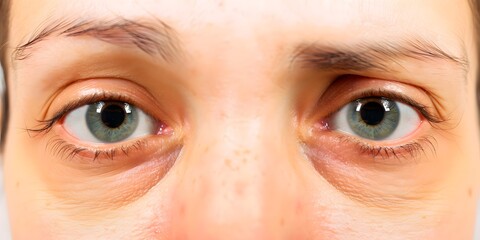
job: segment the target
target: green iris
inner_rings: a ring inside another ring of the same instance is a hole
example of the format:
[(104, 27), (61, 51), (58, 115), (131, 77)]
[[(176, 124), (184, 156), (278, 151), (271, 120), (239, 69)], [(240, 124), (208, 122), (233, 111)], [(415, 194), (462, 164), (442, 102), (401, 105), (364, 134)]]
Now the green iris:
[(91, 133), (100, 141), (110, 143), (119, 142), (125, 140), (133, 134), (139, 123), (139, 119), (137, 109), (127, 103), (117, 102), (100, 102), (89, 105), (86, 114), (86, 123)]
[(397, 104), (393, 101), (382, 98), (367, 98), (365, 99), (360, 99), (351, 103), (348, 112), (349, 116), (347, 117), (349, 125), (353, 131), (361, 137), (373, 140), (383, 140), (392, 134), (396, 129), (399, 123), (400, 117), (400, 113)]

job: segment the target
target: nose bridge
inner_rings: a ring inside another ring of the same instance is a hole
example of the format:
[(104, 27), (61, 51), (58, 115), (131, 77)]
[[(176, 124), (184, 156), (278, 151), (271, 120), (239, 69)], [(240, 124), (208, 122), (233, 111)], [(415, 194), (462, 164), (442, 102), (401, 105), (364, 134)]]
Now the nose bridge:
[(185, 150), (182, 160), (185, 160), (185, 173), (177, 190), (177, 205), (178, 213), (176, 217), (179, 223), (174, 225), (183, 234), (193, 234), (188, 237), (214, 239), (218, 237), (225, 238), (262, 238), (267, 237), (271, 217), (267, 205), (272, 203), (279, 204), (282, 200), (274, 190), (277, 176), (276, 172), (267, 170), (275, 163), (275, 169), (280, 169), (282, 158), (288, 154), (279, 152), (278, 142), (272, 137), (269, 124), (261, 117), (246, 117), (211, 120), (215, 131), (208, 131), (209, 127), (204, 127), (192, 142), (196, 144)]

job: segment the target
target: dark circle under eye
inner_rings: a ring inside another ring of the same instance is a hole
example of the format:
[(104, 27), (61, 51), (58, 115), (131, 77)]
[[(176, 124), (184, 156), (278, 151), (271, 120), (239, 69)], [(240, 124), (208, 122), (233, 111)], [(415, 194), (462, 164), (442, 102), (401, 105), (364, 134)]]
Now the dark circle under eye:
[(92, 104), (88, 107), (85, 118), (88, 128), (95, 138), (103, 142), (110, 142), (108, 143), (118, 142), (126, 139), (132, 135), (137, 127), (139, 122), (138, 112), (135, 107), (127, 103), (117, 102), (97, 102), (99, 103)]
[(350, 127), (356, 134), (363, 138), (374, 140), (381, 140), (386, 138), (392, 134), (396, 129), (399, 123), (400, 117), (400, 113), (397, 105), (394, 101), (382, 98), (367, 98), (365, 99), (360, 99), (351, 103), (348, 112), (347, 120)]

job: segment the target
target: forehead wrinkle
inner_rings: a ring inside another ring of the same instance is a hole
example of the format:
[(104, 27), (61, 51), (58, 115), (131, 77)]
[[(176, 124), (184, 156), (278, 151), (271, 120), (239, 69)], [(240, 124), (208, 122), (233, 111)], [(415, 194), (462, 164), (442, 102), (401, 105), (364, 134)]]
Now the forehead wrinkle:
[(123, 47), (131, 47), (133, 46), (150, 55), (159, 55), (168, 62), (171, 62), (180, 55), (180, 43), (174, 30), (168, 25), (162, 21), (157, 19), (154, 21), (134, 21), (119, 17), (111, 20), (92, 20), (70, 19), (62, 19), (48, 22), (44, 27), (40, 27), (27, 42), (16, 47), (12, 54), (13, 60), (24, 60), (31, 56), (35, 47), (40, 42), (47, 40), (52, 37), (92, 37), (99, 40)]

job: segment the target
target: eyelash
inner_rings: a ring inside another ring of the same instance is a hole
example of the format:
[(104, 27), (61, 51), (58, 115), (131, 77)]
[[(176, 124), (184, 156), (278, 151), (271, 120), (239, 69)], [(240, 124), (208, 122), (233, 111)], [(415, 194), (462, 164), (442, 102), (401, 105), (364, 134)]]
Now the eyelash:
[[(427, 106), (424, 105), (405, 95), (394, 92), (388, 91), (381, 89), (373, 89), (371, 90), (364, 91), (350, 98), (348, 102), (349, 103), (357, 99), (368, 98), (385, 98), (400, 102), (408, 105), (412, 107), (418, 111), (421, 115), (424, 118), (431, 124), (438, 124), (448, 121), (432, 113)], [(328, 114), (332, 115), (333, 113)]]
[[(344, 144), (353, 143), (357, 149), (359, 149), (360, 154), (365, 154), (374, 159), (380, 158), (383, 160), (394, 158), (398, 160), (411, 158), (414, 159), (421, 153), (425, 154), (428, 148), (434, 155), (436, 152), (436, 139), (432, 136), (424, 136), (399, 146), (382, 146), (373, 144), (353, 136), (347, 136), (342, 134), (339, 138), (339, 141)], [(361, 92), (353, 97), (349, 98), (348, 104), (349, 103), (357, 99), (368, 98), (385, 98), (404, 103), (416, 109), (421, 116), (433, 127), (436, 127), (440, 124), (447, 122), (447, 120), (432, 113), (428, 107), (405, 95), (380, 89), (374, 89)], [(339, 110), (335, 110), (335, 112), (328, 114), (326, 119), (322, 120), (320, 125), (322, 130), (333, 131), (328, 125), (333, 114), (334, 114)]]
[[(102, 156), (108, 159), (112, 160), (120, 154), (128, 157), (130, 151), (140, 151), (147, 146), (147, 141), (141, 139), (127, 145), (122, 145), (118, 147), (113, 147), (109, 149), (90, 149), (86, 147), (81, 147), (67, 142), (57, 136), (54, 136), (47, 141), (46, 148), (51, 150), (56, 155), (60, 156), (65, 159), (73, 159), (82, 152), (89, 152), (92, 157), (91, 161), (95, 161)], [(130, 103), (135, 102), (129, 97), (123, 94), (117, 93), (98, 93), (77, 100), (69, 103), (63, 107), (49, 119), (45, 120), (37, 120), (38, 124), (36, 128), (28, 128), (26, 129), (30, 136), (34, 136), (50, 132), (56, 123), (62, 121), (67, 114), (76, 109), (82, 106), (100, 101), (111, 101), (128, 102)]]
[[(425, 153), (424, 146), (428, 146), (435, 154), (435, 137), (427, 136), (399, 146), (376, 146), (361, 140), (356, 137), (345, 136), (341, 136), (340, 141), (346, 143), (354, 143), (362, 154), (367, 154), (373, 158), (389, 159), (393, 156), (397, 159), (417, 156), (421, 152)], [(119, 154), (128, 156), (130, 151), (141, 151), (148, 143), (144, 140), (139, 140), (130, 144), (108, 149), (91, 149), (77, 146), (57, 137), (52, 137), (47, 144), (47, 148), (66, 159), (72, 159), (79, 154), (86, 151), (90, 151), (93, 162), (102, 156), (112, 160)], [(45, 120), (39, 120), (37, 128), (32, 128), (26, 129), (28, 133), (41, 134), (47, 133), (70, 112), (86, 104), (92, 104), (99, 101), (109, 101), (134, 102), (132, 99), (125, 95), (117, 93), (100, 93), (79, 99), (66, 105), (57, 112), (52, 118)], [(379, 89), (375, 90), (368, 90), (360, 93), (349, 99), (349, 102), (363, 98), (382, 97), (401, 102), (409, 105), (416, 109), (421, 115), (425, 119), (433, 126), (448, 121), (431, 113), (427, 107), (404, 95)], [(321, 120), (328, 122), (329, 117), (336, 112), (328, 114), (327, 120)]]
[(426, 154), (426, 149), (430, 150), (431, 153), (436, 154), (436, 139), (432, 136), (425, 136), (420, 138), (399, 146), (376, 146), (364, 142), (359, 140), (354, 137), (341, 137), (339, 142), (352, 143), (359, 149), (359, 153), (363, 155), (364, 154), (370, 157), (374, 160), (380, 158), (383, 164), (385, 160), (394, 158), (399, 161), (404, 160), (410, 160), (414, 161), (422, 154)]
[(94, 149), (91, 150), (87, 148), (77, 146), (73, 144), (69, 143), (62, 139), (57, 137), (53, 137), (47, 142), (47, 146), (55, 155), (59, 156), (63, 159), (71, 160), (75, 158), (79, 154), (86, 151), (91, 151), (93, 156), (91, 160), (94, 162), (102, 156), (113, 161), (115, 157), (120, 153), (127, 157), (129, 156), (129, 152), (134, 151), (140, 151), (147, 146), (147, 142), (144, 140), (139, 140), (131, 144), (104, 150)]

